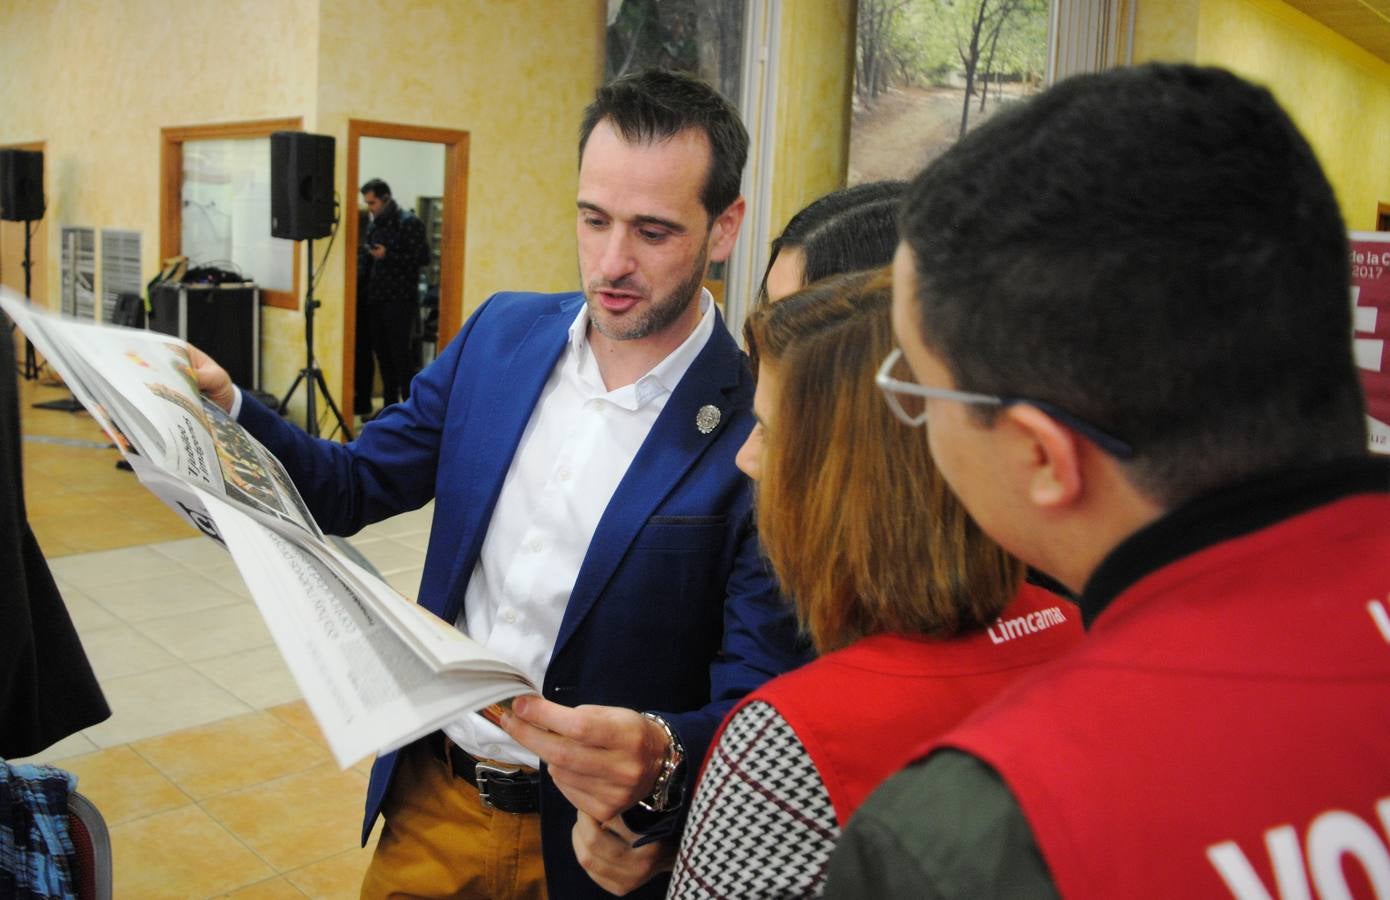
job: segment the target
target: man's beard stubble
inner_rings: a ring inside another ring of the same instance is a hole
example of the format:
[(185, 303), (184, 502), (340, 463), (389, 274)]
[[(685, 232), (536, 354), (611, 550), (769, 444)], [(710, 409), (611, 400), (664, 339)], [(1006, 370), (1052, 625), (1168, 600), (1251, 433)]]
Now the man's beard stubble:
[(606, 338), (617, 341), (640, 340), (659, 333), (673, 325), (686, 311), (702, 285), (708, 257), (708, 246), (701, 252), (688, 278), (661, 299), (650, 302), (647, 308), (631, 321), (607, 322), (601, 317), (606, 313), (593, 298), (593, 291), (604, 287), (620, 290), (629, 289), (622, 279), (612, 283), (599, 283), (586, 286), (585, 296), (591, 326)]

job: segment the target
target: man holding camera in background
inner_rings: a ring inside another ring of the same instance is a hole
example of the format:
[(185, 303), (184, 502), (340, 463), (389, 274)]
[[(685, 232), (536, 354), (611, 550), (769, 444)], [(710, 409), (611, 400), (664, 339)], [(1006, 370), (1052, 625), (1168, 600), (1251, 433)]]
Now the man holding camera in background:
[(367, 419), (371, 418), (372, 354), (380, 367), (385, 407), (408, 398), (410, 382), (419, 365), (411, 356), (411, 335), (418, 312), (420, 268), (430, 263), (430, 251), (423, 223), (411, 211), (402, 209), (392, 197), (388, 183), (375, 177), (360, 187), (371, 220), (358, 251), (358, 318), (356, 411)]

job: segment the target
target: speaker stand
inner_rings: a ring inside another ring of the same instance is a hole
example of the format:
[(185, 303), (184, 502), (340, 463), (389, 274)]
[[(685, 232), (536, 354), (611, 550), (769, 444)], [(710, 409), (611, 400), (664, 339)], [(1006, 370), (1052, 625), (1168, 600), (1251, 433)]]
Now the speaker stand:
[[(24, 293), (27, 304), (31, 303), (31, 271), (32, 267), (31, 250), (31, 220), (25, 219), (23, 223), (25, 237), (22, 267), (24, 271)], [(25, 380), (34, 380), (38, 378), (40, 368), (37, 362), (35, 348), (26, 335), (22, 375)]]
[[(32, 408), (72, 413), (84, 410), (82, 404), (70, 394), (67, 398), (34, 403)], [(31, 241), (30, 220), (26, 220), (24, 224), (25, 230), (25, 246), (23, 267), (25, 272), (25, 295), (27, 303), (31, 303)], [(37, 379), (40, 370), (32, 343), (26, 338), (24, 370), (24, 378), (29, 379)]]
[(308, 270), (308, 284), (305, 301), (306, 337), (306, 365), (299, 372), (279, 404), (279, 413), (284, 416), (288, 407), (288, 402), (302, 382), (306, 387), (306, 414), (305, 431), (312, 436), (318, 437), (318, 423), (316, 409), (316, 395), (321, 391), (324, 399), (335, 418), (338, 427), (348, 440), (352, 440), (352, 432), (334, 401), (328, 388), (314, 353), (313, 336), (314, 313), (320, 304), (314, 297), (313, 239), (307, 239)]

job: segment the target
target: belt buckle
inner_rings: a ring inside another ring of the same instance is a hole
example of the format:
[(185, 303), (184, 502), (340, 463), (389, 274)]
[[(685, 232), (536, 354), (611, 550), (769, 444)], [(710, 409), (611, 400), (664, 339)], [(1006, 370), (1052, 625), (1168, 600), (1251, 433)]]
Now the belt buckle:
[(475, 782), (484, 808), (496, 809), (489, 796), (489, 781), (493, 778), (503, 780), (516, 775), (521, 771), (520, 767), (477, 761), (475, 767)]

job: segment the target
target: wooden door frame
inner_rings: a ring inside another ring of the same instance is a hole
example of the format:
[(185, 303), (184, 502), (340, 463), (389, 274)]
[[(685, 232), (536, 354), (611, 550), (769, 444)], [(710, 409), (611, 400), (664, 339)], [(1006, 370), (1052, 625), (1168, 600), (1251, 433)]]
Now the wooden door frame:
[[(34, 272), (42, 272), (43, 294), (32, 297), (31, 302), (37, 300), (43, 309), (49, 309), (48, 286), (48, 254), (47, 225), (49, 210), (47, 183), (50, 169), (46, 155), (46, 140), (0, 144), (0, 149), (8, 149), (26, 151), (35, 151), (45, 154), (43, 176), (44, 216), (38, 220), (33, 220), (36, 227), (31, 244), (31, 257), (35, 265), (30, 273), (32, 285)], [(22, 272), (23, 266), (21, 261), (14, 266), (22, 271), (19, 283), (22, 291), (23, 276)], [(27, 223), (16, 222), (21, 228), (27, 227)]]
[(359, 170), (359, 140), (364, 137), (382, 138), (444, 144), (445, 149), (444, 218), (441, 239), (438, 332), (438, 348), (443, 348), (463, 325), (463, 292), (469, 131), (355, 119), (348, 119), (347, 188), (341, 208), (341, 225), (344, 229), (343, 368), (342, 410), (354, 409), (357, 275), (357, 248), (359, 243), (357, 203), (361, 181)]
[[(160, 229), (159, 242), (161, 262), (181, 253), (182, 192), (182, 146), (185, 141), (267, 137), (275, 131), (302, 131), (302, 117), (293, 117), (165, 128), (161, 128), (160, 163)], [(294, 310), (299, 308), (300, 270), (301, 251), (297, 241), (293, 251), (292, 285), (290, 291), (273, 291), (262, 287), (260, 293), (262, 305)]]

